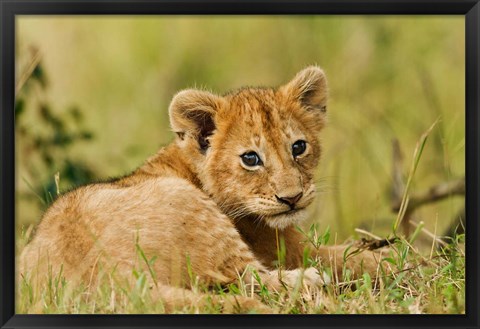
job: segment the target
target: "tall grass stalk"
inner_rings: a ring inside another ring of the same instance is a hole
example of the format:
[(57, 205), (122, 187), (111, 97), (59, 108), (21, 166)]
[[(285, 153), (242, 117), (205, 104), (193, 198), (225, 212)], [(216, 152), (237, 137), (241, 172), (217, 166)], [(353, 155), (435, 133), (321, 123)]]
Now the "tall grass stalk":
[(393, 233), (396, 237), (398, 228), (402, 221), (404, 217), (408, 207), (409, 197), (409, 192), (413, 178), (417, 169), (428, 137), (431, 132), (437, 124), (439, 120), (437, 119), (429, 128), (429, 129), (422, 134), (419, 140), (416, 145), (414, 152), (413, 158), (407, 181), (403, 194), (400, 208), (393, 226)]

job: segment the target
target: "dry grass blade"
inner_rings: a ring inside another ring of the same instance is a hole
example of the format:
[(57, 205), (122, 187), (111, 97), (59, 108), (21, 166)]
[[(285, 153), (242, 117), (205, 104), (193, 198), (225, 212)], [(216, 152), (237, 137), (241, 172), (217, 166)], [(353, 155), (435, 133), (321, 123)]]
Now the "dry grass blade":
[(422, 226), (420, 226), (420, 224), (413, 220), (409, 220), (409, 223), (415, 227), (419, 227), (421, 232), (422, 232), (433, 240), (434, 243), (437, 243), (445, 247), (448, 245), (446, 242), (439, 238), (438, 237), (437, 235), (431, 232)]
[(405, 187), (399, 211), (395, 222), (393, 228), (393, 232), (396, 237), (397, 234), (397, 230), (403, 219), (407, 210), (409, 199), (409, 190), (411, 186), (412, 181), (421, 158), (427, 139), (429, 135), (433, 129), (437, 124), (439, 120), (437, 119), (429, 128), (426, 132), (424, 132), (417, 143), (414, 151), (414, 155), (406, 186)]
[(15, 91), (15, 95), (17, 95), (28, 80), (34, 71), (35, 69), (39, 64), (42, 56), (39, 50), (36, 50), (33, 54), (32, 58), (30, 62), (27, 66), (25, 70), (20, 76), (17, 82), (16, 81)]

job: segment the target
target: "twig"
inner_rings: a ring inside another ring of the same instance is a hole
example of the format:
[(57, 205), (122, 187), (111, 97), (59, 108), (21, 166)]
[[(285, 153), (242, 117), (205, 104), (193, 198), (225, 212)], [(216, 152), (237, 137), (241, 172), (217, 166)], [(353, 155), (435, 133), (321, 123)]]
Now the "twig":
[(394, 237), (393, 238), (377, 240), (369, 240), (365, 238), (362, 238), (360, 242), (359, 240), (359, 244), (358, 248), (360, 249), (375, 250), (388, 246), (390, 246), (397, 241), (398, 241), (398, 238)]
[[(414, 194), (409, 197), (409, 203), (406, 211), (411, 212), (417, 208), (429, 203), (435, 202), (454, 195), (465, 195), (465, 177), (447, 182), (443, 182), (437, 185), (433, 186), (427, 190), (420, 193)], [(392, 206), (392, 211), (398, 211), (400, 208), (400, 203), (397, 203)]]
[(374, 250), (379, 249), (383, 247), (388, 246), (392, 244), (399, 239), (395, 238), (386, 238), (384, 239), (380, 237), (375, 235), (372, 233), (362, 229), (356, 228), (355, 231), (362, 234), (366, 235), (372, 238), (372, 239), (361, 238), (361, 240), (357, 242), (358, 246), (359, 249), (363, 249)]
[(367, 231), (359, 228), (355, 228), (355, 231), (358, 233), (363, 234), (372, 238), (376, 240), (382, 240), (382, 238), (378, 236), (373, 234), (373, 233)]
[(456, 195), (465, 195), (465, 177), (445, 182), (432, 186), (427, 190), (420, 193), (416, 193), (409, 195), (406, 194), (410, 181), (405, 187), (402, 170), (403, 164), (403, 157), (398, 139), (394, 139), (392, 143), (393, 152), (392, 173), (392, 196), (391, 207), (393, 212), (397, 212), (399, 216), (397, 220), (401, 226), (403, 232), (406, 236), (410, 235), (411, 214), (418, 208), (426, 204), (428, 204)]

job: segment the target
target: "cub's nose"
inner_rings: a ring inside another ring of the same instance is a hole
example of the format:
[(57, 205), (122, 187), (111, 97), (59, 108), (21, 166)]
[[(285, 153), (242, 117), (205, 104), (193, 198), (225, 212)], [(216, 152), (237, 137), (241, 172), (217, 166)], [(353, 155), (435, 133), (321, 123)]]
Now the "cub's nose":
[(303, 195), (303, 192), (301, 192), (293, 196), (286, 196), (280, 197), (276, 195), (277, 201), (280, 201), (278, 202), (283, 203), (289, 205), (291, 209), (294, 209), (296, 203), (300, 200)]

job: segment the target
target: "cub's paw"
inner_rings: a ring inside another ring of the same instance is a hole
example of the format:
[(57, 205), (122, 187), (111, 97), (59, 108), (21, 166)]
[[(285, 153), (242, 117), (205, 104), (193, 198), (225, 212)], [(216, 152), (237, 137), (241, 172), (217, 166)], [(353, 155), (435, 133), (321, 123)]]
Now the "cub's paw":
[(372, 278), (381, 276), (391, 274), (393, 270), (388, 263), (382, 260), (388, 255), (388, 248), (384, 248), (372, 251), (351, 245), (342, 245), (338, 246), (332, 246), (322, 250), (322, 254), (319, 260), (322, 266), (330, 268), (334, 270), (334, 274), (337, 279), (345, 279), (345, 275), (349, 279), (356, 279), (362, 277), (363, 274), (368, 273)]
[(222, 299), (220, 303), (222, 306), (222, 313), (229, 314), (265, 314), (271, 314), (275, 313), (274, 310), (256, 299), (242, 296), (227, 296)]
[(306, 286), (312, 288), (319, 288), (325, 286), (326, 282), (325, 281), (316, 268), (311, 267), (306, 269), (299, 269), (283, 271), (280, 272), (279, 279), (283, 285), (289, 288), (297, 287), (301, 285)]

